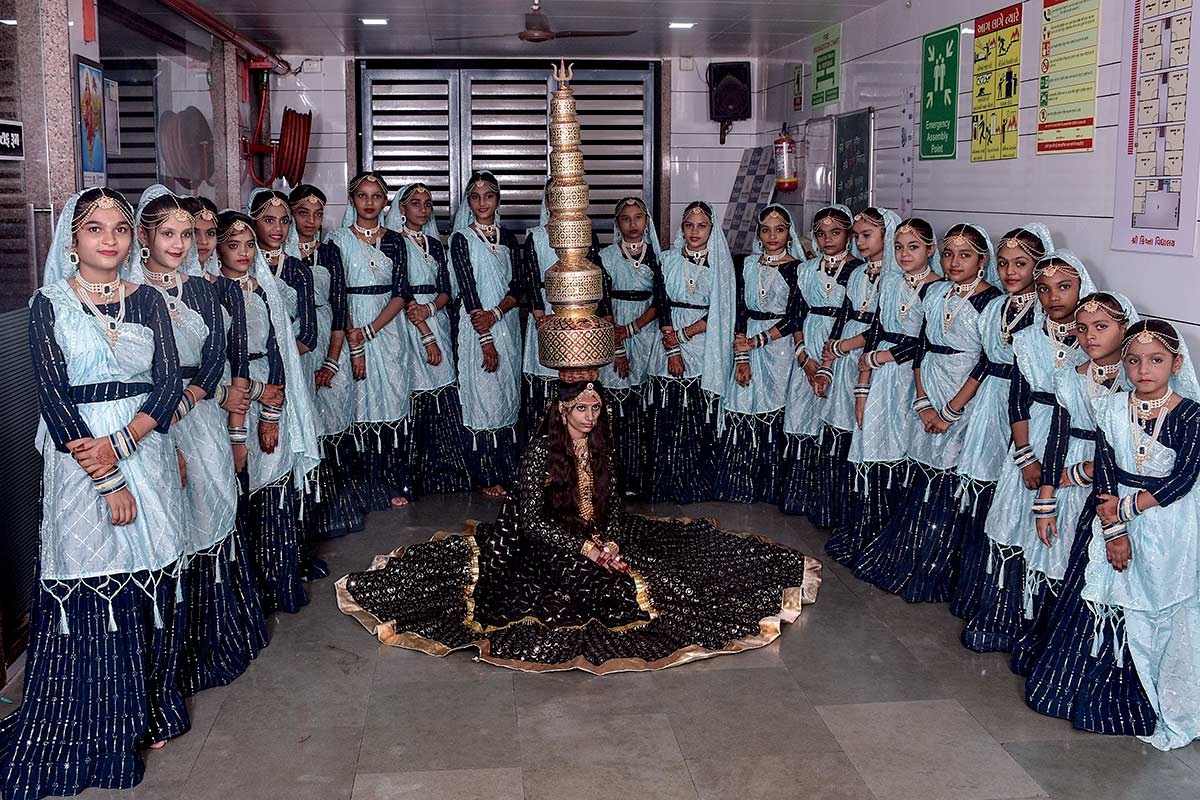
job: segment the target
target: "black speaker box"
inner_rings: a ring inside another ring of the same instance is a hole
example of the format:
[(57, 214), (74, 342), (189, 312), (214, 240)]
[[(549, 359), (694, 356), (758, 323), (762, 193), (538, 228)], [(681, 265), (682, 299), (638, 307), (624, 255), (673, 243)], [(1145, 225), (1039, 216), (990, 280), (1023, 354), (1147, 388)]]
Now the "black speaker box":
[(750, 62), (742, 62), (719, 62), (709, 64), (707, 72), (707, 80), (709, 91), (709, 108), (711, 121), (728, 122), (750, 119), (752, 115)]

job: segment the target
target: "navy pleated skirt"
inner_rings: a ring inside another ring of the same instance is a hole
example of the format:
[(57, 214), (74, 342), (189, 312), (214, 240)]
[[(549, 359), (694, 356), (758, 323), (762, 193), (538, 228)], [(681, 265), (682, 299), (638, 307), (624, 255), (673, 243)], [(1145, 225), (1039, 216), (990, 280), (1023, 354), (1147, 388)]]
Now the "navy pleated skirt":
[(785, 434), (781, 472), (781, 485), (779, 493), (779, 508), (785, 514), (798, 515), (807, 514), (816, 494), (816, 477), (818, 466), (818, 437), (792, 434)]
[(950, 600), (950, 612), (962, 619), (970, 620), (978, 610), (987, 580), (987, 567), (991, 543), (985, 531), (986, 519), (994, 497), (996, 483), (961, 480), (960, 485), (959, 509), (955, 519), (955, 537), (958, 541), (961, 554), (957, 577)]
[(187, 624), (180, 655), (179, 684), (183, 694), (189, 696), (205, 689), (229, 684), (242, 674), (266, 642), (267, 630), (245, 549), (239, 533), (235, 531), (219, 544), (191, 557), (186, 573)]
[(784, 416), (782, 410), (768, 414), (726, 414), (725, 426), (716, 448), (716, 468), (712, 492), (714, 500), (744, 503), (759, 502), (777, 504), (782, 477), (783, 426)]
[(976, 652), (1011, 652), (1024, 631), (1035, 623), (1036, 616), (1033, 604), (1027, 610), (1024, 603), (1025, 561), (1021, 548), (999, 545), (989, 540), (985, 571), (981, 584), (981, 594), (976, 613), (967, 621), (961, 636), (964, 646)]
[(303, 531), (299, 516), (299, 496), (291, 481), (293, 476), (289, 475), (274, 484), (261, 488), (248, 497), (246, 517), (246, 539), (262, 611), (266, 616), (278, 611), (294, 613), (308, 603), (308, 596), (303, 585), (308, 573), (303, 544)]
[(957, 572), (960, 555), (954, 529), (959, 499), (957, 493), (959, 478), (952, 470), (938, 470), (915, 465), (908, 476), (911, 483), (897, 515), (892, 518), (877, 539), (864, 548), (863, 558), (855, 574), (862, 579), (902, 597), (908, 602), (945, 602), (949, 600)]
[(390, 509), (392, 497), (412, 498), (412, 486), (408, 473), (407, 438), (407, 424), (403, 422), (387, 426), (376, 423), (356, 423), (352, 429), (358, 452), (354, 469), (354, 475), (365, 512)]
[(807, 510), (808, 519), (817, 527), (837, 528), (847, 521), (851, 498), (851, 480), (854, 467), (848, 459), (853, 433), (823, 424), (817, 443), (817, 459), (815, 479), (815, 489)]
[(457, 387), (450, 385), (435, 390), (414, 392), (412, 396), (411, 435), (408, 443), (409, 473), (412, 477), (416, 497), (463, 491), (469, 488), (470, 483), (462, 442), (462, 413)]
[[(187, 592), (174, 579), (160, 573), (158, 585), (150, 584), (151, 573), (112, 576), (126, 586), (109, 595), (79, 585), (61, 604), (39, 586), (34, 590), (22, 707), (0, 722), (0, 796), (8, 800), (32, 800), (51, 795), (75, 795), (88, 788), (127, 789), (139, 784), (145, 769), (139, 750), (152, 743), (180, 736), (188, 731), (190, 723), (178, 681), (179, 650), (187, 625), (187, 603), (176, 601), (177, 591)], [(133, 582), (150, 585), (153, 597)], [(69, 632), (60, 632), (64, 614)]]
[(309, 494), (305, 523), (309, 539), (315, 541), (338, 537), (362, 530), (367, 512), (365, 500), (362, 494), (362, 482), (356, 479), (355, 473), (358, 455), (354, 437), (349, 431), (321, 438), (322, 460), (313, 478), (313, 487)]
[[(1096, 642), (1094, 616), (1081, 596), (1088, 562), (1088, 547), (1095, 511), (1090, 502), (1081, 513), (1068, 567), (1050, 616), (1044, 649), (1029, 673), (1026, 684), (1026, 703), (1041, 714), (1069, 720), (1078, 728), (1099, 733), (1126, 735), (1150, 735), (1154, 730), (1156, 718), (1127, 650), (1123, 650), (1119, 661), (1114, 658), (1114, 644), (1111, 627), (1106, 624), (1101, 630), (1101, 641)], [(1123, 624), (1123, 619), (1117, 619), (1118, 630)]]
[(642, 387), (634, 387), (627, 389), (609, 389), (608, 394), (613, 412), (612, 420), (615, 454), (620, 472), (621, 487), (625, 495), (636, 498), (645, 497), (647, 478), (648, 423)]
[(852, 484), (850, 512), (846, 520), (826, 542), (825, 551), (837, 561), (852, 570), (860, 564), (868, 544), (875, 541), (887, 523), (897, 511), (906, 494), (903, 484), (905, 473), (905, 462), (869, 462), (856, 466)]
[(698, 378), (683, 380), (655, 377), (649, 380), (647, 404), (652, 411), (650, 440), (651, 480), (649, 491), (651, 502), (671, 502), (679, 504), (706, 502), (712, 497), (712, 477), (715, 465), (716, 424), (714, 411), (704, 397)]
[(518, 435), (515, 425), (492, 431), (473, 432), (464, 428), (461, 429), (463, 451), (468, 472), (474, 485), (485, 488), (498, 485), (507, 489), (511, 488), (515, 480), (520, 450), (517, 443)]

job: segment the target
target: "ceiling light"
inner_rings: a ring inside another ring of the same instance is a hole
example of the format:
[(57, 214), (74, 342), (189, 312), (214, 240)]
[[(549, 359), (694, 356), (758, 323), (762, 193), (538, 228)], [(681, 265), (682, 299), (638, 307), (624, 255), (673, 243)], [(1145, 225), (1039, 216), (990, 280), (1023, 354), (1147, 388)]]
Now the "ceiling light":
[(690, 29), (696, 26), (696, 22), (669, 22), (668, 28), (673, 29)]
[(388, 24), (388, 20), (385, 18), (361, 18), (361, 22), (363, 25), (374, 26), (382, 26)]
[(0, 24), (11, 26), (17, 26), (17, 20), (13, 19), (0, 19)]
[(967, 35), (974, 35), (975, 29), (973, 24), (964, 24), (961, 28), (961, 33)]

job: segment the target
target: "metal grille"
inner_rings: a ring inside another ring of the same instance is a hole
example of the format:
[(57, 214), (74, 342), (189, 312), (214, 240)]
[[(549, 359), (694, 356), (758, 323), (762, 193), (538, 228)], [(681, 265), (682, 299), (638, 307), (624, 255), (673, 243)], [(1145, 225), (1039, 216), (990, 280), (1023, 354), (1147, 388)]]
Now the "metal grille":
[[(430, 185), (444, 225), (452, 216), (467, 176), (475, 169), (491, 169), (501, 181), (505, 222), (519, 229), (536, 224), (547, 170), (549, 100), (554, 88), (546, 69), (420, 68), (392, 69), (367, 63), (360, 72), (361, 158), (363, 167), (381, 170), (394, 188), (416, 179)], [(576, 96), (592, 202), (589, 212), (598, 233), (607, 241), (612, 227), (611, 210), (616, 200), (627, 195), (642, 195), (653, 205), (655, 194), (655, 106), (657, 94), (654, 66), (645, 64), (634, 67), (575, 66), (573, 85)]]
[[(32, 264), (33, 258), (30, 230), (32, 207), (26, 191), (25, 161), (0, 161), (0, 311), (22, 307), (32, 290), (35, 275), (40, 275), (40, 269)], [(0, 119), (22, 121), (17, 56), (17, 30), (15, 25), (2, 25), (0, 29), (0, 46), (4, 53), (0, 58)], [(0, 2), (0, 10), (8, 16), (15, 15), (15, 6), (10, 2)], [(31, 143), (26, 140), (24, 147), (28, 157), (31, 150)], [(23, 80), (32, 81), (34, 77), (26, 75)]]
[(145, 189), (159, 181), (158, 168), (155, 84), (157, 65), (154, 61), (141, 60), (109, 59), (104, 62), (105, 76), (119, 83), (119, 118), (121, 153), (108, 159), (108, 186), (121, 191), (136, 207)]

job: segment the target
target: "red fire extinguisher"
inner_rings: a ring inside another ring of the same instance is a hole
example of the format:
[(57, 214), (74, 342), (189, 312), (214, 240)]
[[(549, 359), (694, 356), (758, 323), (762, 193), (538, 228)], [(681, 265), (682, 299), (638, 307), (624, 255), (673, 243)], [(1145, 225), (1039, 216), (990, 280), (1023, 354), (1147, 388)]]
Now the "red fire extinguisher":
[(780, 192), (791, 192), (796, 190), (799, 185), (797, 170), (797, 146), (795, 141), (789, 133), (786, 122), (782, 127), (781, 134), (774, 142), (774, 156), (776, 189)]

